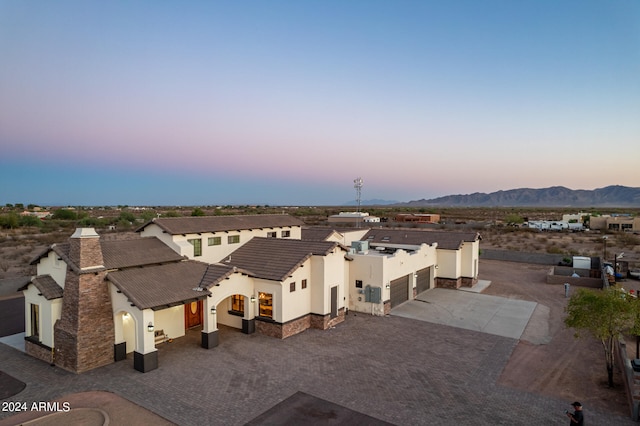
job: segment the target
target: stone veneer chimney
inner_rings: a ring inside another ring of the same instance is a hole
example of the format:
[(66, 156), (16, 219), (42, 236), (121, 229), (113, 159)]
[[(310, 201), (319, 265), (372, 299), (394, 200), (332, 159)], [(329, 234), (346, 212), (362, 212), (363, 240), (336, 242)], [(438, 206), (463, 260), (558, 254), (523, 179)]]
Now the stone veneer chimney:
[(54, 363), (60, 367), (73, 372), (79, 373), (114, 362), (113, 355), (113, 347), (115, 336), (113, 316), (108, 284), (105, 280), (107, 271), (104, 267), (100, 238), (93, 228), (78, 228), (70, 238), (69, 263), (67, 267), (61, 317), (54, 325)]

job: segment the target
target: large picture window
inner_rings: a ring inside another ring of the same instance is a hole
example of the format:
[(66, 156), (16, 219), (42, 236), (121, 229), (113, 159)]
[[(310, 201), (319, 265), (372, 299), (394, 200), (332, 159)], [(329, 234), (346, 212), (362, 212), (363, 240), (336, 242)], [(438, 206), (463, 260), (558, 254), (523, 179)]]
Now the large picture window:
[(273, 298), (272, 294), (260, 292), (259, 295), (259, 316), (273, 319)]
[(193, 245), (194, 249), (194, 257), (198, 256), (202, 256), (202, 240), (200, 239), (188, 239), (187, 241)]

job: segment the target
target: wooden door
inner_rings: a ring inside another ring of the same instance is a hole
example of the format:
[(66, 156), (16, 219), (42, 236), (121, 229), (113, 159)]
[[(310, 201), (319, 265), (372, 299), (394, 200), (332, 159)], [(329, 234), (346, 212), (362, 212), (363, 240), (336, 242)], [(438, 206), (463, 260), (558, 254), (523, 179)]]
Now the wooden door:
[(203, 303), (201, 300), (196, 302), (188, 303), (184, 305), (185, 315), (185, 328), (187, 329), (198, 326), (202, 324), (202, 319)]

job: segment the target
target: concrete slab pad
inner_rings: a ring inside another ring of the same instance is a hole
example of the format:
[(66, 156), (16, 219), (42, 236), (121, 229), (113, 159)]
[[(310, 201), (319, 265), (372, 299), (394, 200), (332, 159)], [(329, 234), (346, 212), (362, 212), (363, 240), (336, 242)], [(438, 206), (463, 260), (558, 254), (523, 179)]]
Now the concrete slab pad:
[(0, 343), (4, 344), (25, 353), (25, 341), (24, 343), (25, 333), (23, 332), (11, 335), (2, 337), (0, 337)]
[(538, 303), (526, 301), (457, 290), (435, 288), (422, 293), (415, 299), (404, 303), (390, 311), (392, 315), (482, 332), (516, 339), (520, 339)]

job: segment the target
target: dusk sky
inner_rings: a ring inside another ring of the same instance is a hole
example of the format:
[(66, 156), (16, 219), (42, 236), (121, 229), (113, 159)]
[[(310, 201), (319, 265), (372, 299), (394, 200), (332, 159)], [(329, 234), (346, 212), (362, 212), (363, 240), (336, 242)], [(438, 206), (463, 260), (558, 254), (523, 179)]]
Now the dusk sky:
[(456, 194), (561, 185), (574, 189), (592, 189), (612, 185), (640, 186), (640, 0), (364, 1), (357, 0), (235, 1), (58, 1), (0, 0), (0, 203), (55, 205), (210, 205), (221, 204), (336, 205), (355, 199), (353, 179), (363, 177), (362, 198), (406, 201)]

